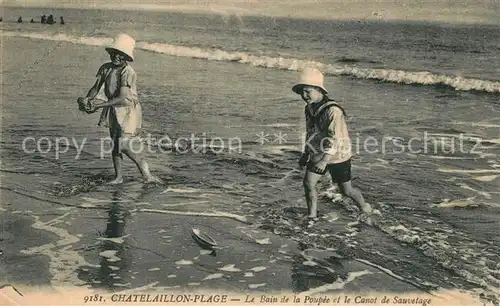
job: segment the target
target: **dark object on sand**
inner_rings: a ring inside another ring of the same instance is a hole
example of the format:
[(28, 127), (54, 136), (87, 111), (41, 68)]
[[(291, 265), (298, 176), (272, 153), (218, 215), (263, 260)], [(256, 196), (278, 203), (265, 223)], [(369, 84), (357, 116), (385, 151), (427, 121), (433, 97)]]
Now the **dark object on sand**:
[(3, 20), (3, 18), (0, 18), (0, 22), (4, 21)]
[(41, 22), (42, 24), (46, 24), (46, 15), (43, 15), (41, 18)]
[(193, 228), (192, 231), (192, 236), (195, 241), (203, 247), (212, 250), (217, 247), (217, 242), (211, 237), (207, 234), (200, 231), (199, 229)]
[(18, 23), (22, 23), (23, 21), (22, 22), (22, 17), (20, 16), (17, 21)]
[(30, 23), (35, 23), (34, 19), (32, 18), (30, 21)]
[(54, 24), (55, 22), (53, 15), (51, 13), (47, 19), (46, 23), (49, 24)]
[(65, 23), (62, 15), (60, 18), (60, 24), (62, 25), (66, 24)]

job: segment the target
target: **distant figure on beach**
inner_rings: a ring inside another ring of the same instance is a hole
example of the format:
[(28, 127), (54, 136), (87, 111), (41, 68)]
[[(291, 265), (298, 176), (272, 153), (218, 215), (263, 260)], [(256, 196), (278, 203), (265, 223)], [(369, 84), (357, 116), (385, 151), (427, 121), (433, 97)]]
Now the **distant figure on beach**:
[[(113, 146), (112, 159), (115, 171), (115, 177), (109, 184), (119, 184), (123, 182), (122, 170), (123, 154), (129, 157), (137, 166), (147, 183), (161, 181), (151, 174), (146, 159), (141, 151), (133, 148), (133, 144), (140, 145), (137, 136), (142, 124), (142, 109), (138, 99), (136, 87), (137, 77), (135, 70), (128, 63), (134, 60), (133, 51), (135, 47), (135, 39), (126, 34), (119, 34), (111, 47), (106, 48), (111, 60), (100, 67), (97, 73), (97, 80), (85, 97), (77, 99), (79, 104), (87, 105), (91, 100), (91, 106), (87, 112), (91, 114), (102, 107), (102, 111), (98, 125), (108, 127)], [(103, 85), (108, 102), (97, 104), (92, 103)]]
[(54, 24), (55, 22), (53, 15), (51, 15), (53, 14), (49, 15), (46, 21), (47, 24)]
[(22, 23), (23, 21), (21, 16), (20, 16), (17, 21), (18, 23)]
[(60, 24), (63, 25), (65, 24), (63, 16), (61, 16), (60, 19)]
[(41, 18), (41, 24), (46, 24), (46, 15), (43, 15)]
[(343, 108), (332, 99), (327, 96), (328, 92), (323, 85), (324, 77), (320, 71), (314, 68), (307, 68), (301, 74), (299, 83), (293, 86), (292, 90), (301, 96), (306, 104), (305, 108), (306, 124), (306, 142), (304, 151), (299, 161), (300, 168), (307, 167), (303, 183), (308, 210), (308, 219), (317, 220), (317, 195), (316, 186), (321, 177), (328, 171), (331, 176), (333, 182), (337, 184), (342, 194), (354, 200), (361, 210), (360, 219), (371, 225), (370, 215), (381, 213), (377, 210), (372, 209), (371, 205), (366, 203), (360, 191), (352, 187), (351, 180), (351, 143), (346, 122), (346, 114)]
[(0, 17), (0, 22), (3, 22), (3, 18)]
[(32, 18), (30, 21), (30, 23), (35, 23), (34, 19)]

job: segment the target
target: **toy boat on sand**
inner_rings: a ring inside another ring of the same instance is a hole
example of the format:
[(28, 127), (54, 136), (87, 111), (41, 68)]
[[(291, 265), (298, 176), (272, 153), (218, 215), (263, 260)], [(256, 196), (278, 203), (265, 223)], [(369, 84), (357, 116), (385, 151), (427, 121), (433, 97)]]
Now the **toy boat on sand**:
[(203, 247), (207, 248), (212, 249), (216, 248), (218, 246), (216, 241), (210, 236), (207, 234), (196, 228), (192, 228), (192, 235), (193, 239)]

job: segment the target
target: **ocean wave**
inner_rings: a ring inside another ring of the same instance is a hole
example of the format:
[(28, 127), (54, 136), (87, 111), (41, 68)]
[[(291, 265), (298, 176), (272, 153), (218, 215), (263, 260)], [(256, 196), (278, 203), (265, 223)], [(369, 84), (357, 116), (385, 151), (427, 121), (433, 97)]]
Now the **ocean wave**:
[(81, 36), (77, 37), (65, 34), (61, 34), (49, 35), (42, 33), (38, 33), (28, 32), (24, 33), (20, 32), (14, 32), (4, 31), (1, 36), (8, 37), (20, 37), (34, 39), (46, 40), (66, 42), (95, 46), (103, 46), (111, 44), (114, 40), (112, 38), (104, 37), (89, 37)]
[[(297, 71), (307, 67), (314, 66), (322, 70), (326, 75), (339, 76), (348, 76), (356, 78), (411, 85), (425, 85), (449, 87), (461, 91), (475, 91), (491, 93), (500, 93), (500, 81), (495, 81), (437, 74), (426, 71), (411, 71), (379, 68), (375, 69), (343, 65), (327, 64), (319, 62), (302, 60), (293, 58), (273, 57), (249, 54), (245, 52), (230, 52), (219, 49), (206, 49), (195, 47), (180, 46), (164, 43), (152, 43), (141, 41), (135, 46), (141, 50), (182, 57), (188, 57), (213, 61), (219, 61), (234, 62), (251, 65), (257, 67)], [(113, 39), (102, 37), (77, 37), (65, 34), (50, 35), (39, 33), (26, 33), (5, 31), (1, 34), (6, 37), (22, 37), (26, 38), (68, 42), (96, 46), (103, 46), (111, 44)]]

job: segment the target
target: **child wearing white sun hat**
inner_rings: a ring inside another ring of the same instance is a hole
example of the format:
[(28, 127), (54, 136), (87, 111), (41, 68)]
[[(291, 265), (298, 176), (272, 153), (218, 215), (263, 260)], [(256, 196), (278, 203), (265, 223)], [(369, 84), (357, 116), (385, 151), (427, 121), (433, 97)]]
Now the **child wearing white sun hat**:
[[(142, 110), (138, 98), (136, 86), (137, 78), (136, 71), (127, 63), (134, 61), (134, 57), (135, 39), (126, 34), (118, 34), (112, 45), (105, 48), (110, 57), (111, 61), (104, 64), (100, 67), (96, 75), (97, 79), (95, 83), (84, 98), (79, 98), (78, 102), (82, 108), (86, 108), (88, 113), (94, 113), (97, 109), (102, 108), (100, 119), (98, 125), (108, 127), (113, 144), (112, 158), (115, 171), (115, 178), (109, 183), (114, 184), (118, 184), (123, 182), (121, 167), (122, 159), (122, 153), (129, 157), (138, 167), (146, 182), (158, 182), (157, 178), (151, 175), (148, 164), (146, 161), (142, 152), (133, 149), (132, 144), (138, 142), (137, 136), (142, 124)], [(94, 104), (92, 100), (96, 97), (104, 84), (104, 93), (108, 99), (105, 103)]]
[(291, 90), (300, 95), (306, 104), (305, 108), (306, 124), (306, 141), (304, 151), (299, 161), (300, 168), (307, 166), (303, 183), (310, 219), (317, 219), (317, 195), (316, 186), (321, 177), (328, 171), (332, 177), (332, 181), (337, 184), (342, 194), (353, 199), (362, 211), (362, 218), (369, 223), (373, 221), (368, 217), (374, 213), (379, 214), (379, 212), (366, 203), (360, 191), (351, 185), (351, 143), (346, 122), (346, 113), (341, 106), (328, 97), (328, 92), (324, 86), (324, 76), (317, 68), (305, 68), (301, 73), (299, 81)]

